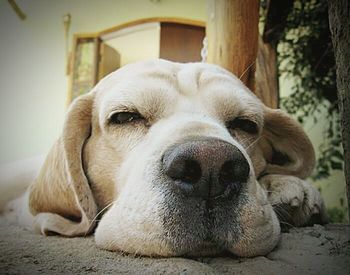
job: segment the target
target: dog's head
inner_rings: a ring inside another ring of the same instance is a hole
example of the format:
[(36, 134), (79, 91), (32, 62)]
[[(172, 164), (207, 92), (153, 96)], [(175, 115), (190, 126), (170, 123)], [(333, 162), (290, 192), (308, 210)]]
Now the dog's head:
[[(99, 209), (108, 207), (95, 232), (96, 243), (102, 248), (123, 251), (135, 254), (168, 256), (179, 255), (207, 255), (226, 250), (240, 256), (264, 255), (276, 245), (280, 232), (279, 223), (274, 212), (257, 180), (259, 176), (268, 173), (280, 173), (304, 177), (308, 175), (313, 165), (313, 149), (302, 128), (281, 111), (267, 108), (233, 75), (217, 66), (199, 63), (182, 64), (159, 60), (128, 65), (106, 77), (88, 94), (77, 99), (69, 110), (63, 137), (60, 141), (62, 145), (65, 172), (58, 178), (67, 177), (72, 182), (88, 182), (94, 198), (85, 195), (85, 200), (94, 200)], [(76, 194), (83, 192), (81, 188), (74, 187), (75, 196), (64, 194), (65, 200), (73, 200), (74, 210), (61, 210), (55, 212), (66, 217), (77, 216), (81, 219), (97, 211), (81, 206), (84, 202), (84, 195)], [(43, 186), (32, 188), (31, 208), (34, 213), (45, 212), (38, 207)], [(61, 191), (53, 192), (51, 202), (46, 192), (46, 204), (56, 204), (52, 209), (59, 209)]]

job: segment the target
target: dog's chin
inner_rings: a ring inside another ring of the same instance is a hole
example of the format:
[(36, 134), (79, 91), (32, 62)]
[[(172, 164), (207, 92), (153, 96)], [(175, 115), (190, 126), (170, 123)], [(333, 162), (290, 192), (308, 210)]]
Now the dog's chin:
[(95, 233), (95, 239), (98, 246), (103, 249), (123, 252), (129, 254), (156, 257), (162, 257), (183, 256), (187, 257), (212, 256), (229, 252), (237, 256), (249, 257), (266, 254), (272, 250), (277, 243), (280, 231), (278, 221), (270, 205), (257, 207), (257, 201), (248, 197), (237, 200), (233, 200), (229, 203), (225, 202), (215, 204), (209, 212), (204, 202), (192, 199), (185, 202), (177, 196), (166, 196), (167, 203), (160, 206), (150, 202), (144, 202), (142, 206), (137, 207), (130, 205), (115, 204), (103, 217)]
[[(208, 229), (204, 232), (199, 232), (198, 228), (193, 227), (192, 230), (180, 232), (181, 228), (174, 228), (174, 232), (171, 234), (163, 228), (160, 232), (157, 232), (157, 226), (153, 227), (152, 232), (145, 233), (145, 228), (149, 227), (145, 224), (149, 222), (144, 222), (138, 225), (134, 224), (129, 227), (124, 223), (111, 223), (110, 220), (105, 218), (106, 219), (102, 219), (95, 233), (95, 239), (97, 246), (103, 249), (120, 252), (131, 255), (147, 256), (152, 257), (174, 257), (178, 256), (189, 257), (215, 256), (227, 252), (228, 250), (212, 241), (201, 237), (207, 234)], [(141, 229), (143, 231), (136, 232)]]

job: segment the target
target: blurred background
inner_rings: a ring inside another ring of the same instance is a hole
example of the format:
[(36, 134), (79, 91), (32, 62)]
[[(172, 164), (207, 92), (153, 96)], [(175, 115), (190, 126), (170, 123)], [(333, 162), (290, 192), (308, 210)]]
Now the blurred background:
[[(66, 109), (72, 99), (92, 88), (98, 80), (110, 72), (128, 63), (139, 60), (159, 57), (176, 61), (202, 61), (201, 53), (207, 17), (207, 2), (203, 0), (65, 0), (56, 1), (36, 0), (4, 1), (0, 2), (0, 64), (1, 68), (0, 81), (0, 164), (6, 163), (45, 153), (60, 134)], [(286, 1), (288, 7), (284, 9), (283, 29), (278, 31), (278, 37), (273, 37), (271, 41), (277, 55), (276, 65), (278, 69), (278, 104), (302, 123), (316, 150), (318, 163), (311, 181), (318, 187), (324, 196), (329, 215), (334, 222), (346, 221), (347, 217), (345, 182), (343, 172), (343, 162), (338, 125), (338, 112), (336, 106), (335, 69), (329, 34), (326, 1)], [(266, 20), (269, 16), (267, 1), (261, 1), (260, 16), (260, 33), (264, 32)]]

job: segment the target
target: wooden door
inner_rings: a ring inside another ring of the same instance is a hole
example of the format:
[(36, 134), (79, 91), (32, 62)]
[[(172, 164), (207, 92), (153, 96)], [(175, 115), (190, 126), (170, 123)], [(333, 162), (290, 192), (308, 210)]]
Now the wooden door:
[(98, 69), (98, 81), (110, 73), (116, 70), (120, 67), (120, 54), (114, 49), (106, 44), (102, 42), (100, 45), (100, 51)]
[(202, 45), (205, 34), (205, 28), (200, 26), (196, 26), (185, 24), (173, 23), (161, 22), (160, 41), (160, 58), (161, 58), (177, 62), (195, 62), (201, 61), (201, 57), (200, 53), (202, 48)]

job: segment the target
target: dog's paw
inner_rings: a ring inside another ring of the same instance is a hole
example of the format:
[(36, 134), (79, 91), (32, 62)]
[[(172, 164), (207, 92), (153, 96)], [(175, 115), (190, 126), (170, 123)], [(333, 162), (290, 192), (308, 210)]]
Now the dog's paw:
[(322, 224), (327, 222), (325, 211), (324, 202), (318, 190), (308, 182), (293, 176), (281, 175), (266, 175), (258, 181), (262, 186), (266, 190), (269, 202), (273, 205), (274, 209), (282, 224), (289, 224), (295, 226), (301, 226), (310, 225), (316, 223), (320, 223)]

